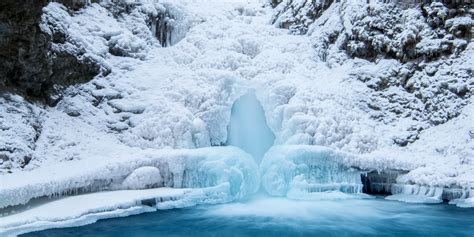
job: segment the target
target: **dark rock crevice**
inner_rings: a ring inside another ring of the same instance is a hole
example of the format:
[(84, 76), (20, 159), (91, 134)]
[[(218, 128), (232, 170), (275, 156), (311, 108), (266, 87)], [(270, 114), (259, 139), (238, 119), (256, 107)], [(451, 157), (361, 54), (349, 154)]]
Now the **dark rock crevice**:
[[(69, 52), (56, 50), (52, 47), (52, 43), (65, 43), (66, 34), (60, 32), (50, 35), (41, 30), (39, 25), (43, 8), (50, 2), (46, 0), (26, 0), (22, 1), (10, 0), (0, 1), (0, 86), (5, 91), (10, 91), (22, 95), (26, 98), (51, 105), (55, 105), (67, 86), (88, 81), (102, 72), (101, 66), (92, 59), (83, 55), (75, 55)], [(71, 7), (76, 8), (86, 1), (70, 1)]]
[(392, 185), (396, 184), (396, 180), (399, 175), (408, 173), (408, 171), (397, 170), (377, 171), (374, 170), (370, 171), (361, 173), (361, 179), (363, 186), (363, 193), (374, 195), (392, 195)]
[(171, 15), (168, 11), (164, 11), (166, 12), (160, 12), (158, 16), (158, 17), (155, 18), (151, 20), (151, 22), (150, 27), (156, 38), (157, 38), (163, 48), (164, 47), (171, 46), (174, 39), (172, 37), (172, 33), (174, 20)]
[(166, 47), (173, 46), (185, 37), (186, 33), (189, 29), (189, 23), (186, 18), (186, 13), (180, 9), (174, 6), (168, 4), (164, 4), (164, 11), (160, 11), (156, 17), (152, 18), (149, 22), (149, 27), (154, 35), (158, 40), (162, 47)]

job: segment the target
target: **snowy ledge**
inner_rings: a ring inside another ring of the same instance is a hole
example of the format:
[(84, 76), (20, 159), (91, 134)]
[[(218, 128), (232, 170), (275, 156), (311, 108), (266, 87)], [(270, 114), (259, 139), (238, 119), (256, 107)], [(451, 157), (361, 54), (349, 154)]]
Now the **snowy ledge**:
[[(383, 185), (385, 190), (385, 194), (392, 194), (385, 199), (413, 203), (442, 203), (445, 199), (459, 207), (474, 207), (474, 190), (470, 186), (442, 185), (435, 183), (431, 185), (422, 184), (412, 184), (403, 181), (409, 170), (403, 172), (391, 169), (386, 169), (387, 165), (375, 162), (371, 165), (368, 161), (372, 161), (366, 157), (338, 151), (326, 147), (310, 145), (282, 145), (272, 147), (266, 154), (260, 166), (262, 188), (272, 196), (284, 196), (291, 199), (318, 200), (327, 199), (366, 198), (371, 197), (362, 193), (364, 185)], [(391, 177), (383, 172), (370, 172), (372, 182), (362, 184), (362, 176), (367, 175), (368, 170), (392, 172)], [(372, 186), (370, 188), (381, 188)]]
[[(0, 180), (0, 237), (53, 228), (86, 225), (101, 219), (128, 216), (161, 209), (180, 208), (203, 204), (212, 204), (230, 202), (251, 195), (259, 189), (259, 176), (257, 167), (250, 155), (235, 147), (213, 147), (209, 148), (186, 150), (129, 150), (130, 157), (126, 158), (89, 157), (85, 159), (45, 165), (34, 170), (5, 175)], [(81, 194), (73, 196), (69, 194)]]
[(227, 200), (226, 194), (230, 188), (229, 184), (224, 184), (215, 187), (199, 189), (182, 189), (160, 188), (144, 190), (126, 190), (94, 193), (67, 197), (34, 207), (25, 211), (0, 218), (0, 236), (14, 236), (24, 233), (54, 228), (65, 227), (80, 226), (90, 224), (102, 219), (122, 217), (165, 209), (187, 207), (199, 204), (212, 204), (226, 202)]
[[(251, 156), (237, 148), (229, 147), (214, 147), (208, 148), (185, 150), (129, 150), (129, 158), (90, 157), (86, 159), (45, 165), (32, 171), (21, 172), (2, 176), (0, 180), (0, 208), (25, 204), (34, 198), (58, 196), (71, 194), (95, 192), (109, 190), (135, 189), (133, 183), (135, 179), (139, 184), (145, 180), (150, 184), (145, 187), (138, 187), (138, 189), (162, 187), (179, 188), (202, 188), (213, 187), (224, 184), (229, 184), (227, 201), (232, 201), (244, 197), (257, 191), (259, 187), (259, 176), (257, 167)], [(159, 171), (154, 173), (146, 172), (141, 172), (145, 166)]]

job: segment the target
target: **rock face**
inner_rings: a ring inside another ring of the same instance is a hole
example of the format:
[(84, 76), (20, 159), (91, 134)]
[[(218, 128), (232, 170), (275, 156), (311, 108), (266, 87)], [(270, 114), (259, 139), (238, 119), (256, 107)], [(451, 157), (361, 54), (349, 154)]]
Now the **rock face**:
[[(116, 56), (134, 57), (143, 59), (146, 49), (157, 41), (163, 46), (169, 46), (176, 43), (183, 38), (189, 27), (189, 23), (186, 19), (186, 14), (178, 8), (171, 5), (164, 5), (157, 3), (145, 3), (118, 1), (78, 0), (57, 0), (52, 3), (48, 0), (28, 0), (22, 1), (6, 0), (0, 2), (0, 90), (13, 92), (50, 105), (55, 105), (62, 96), (65, 88), (71, 85), (87, 82), (99, 74), (108, 74), (110, 70), (104, 61), (111, 55)], [(97, 52), (97, 47), (91, 48), (90, 44), (85, 42), (71, 29), (72, 25), (68, 20), (85, 7), (92, 7), (97, 10), (103, 7), (119, 21), (130, 26), (129, 32), (121, 32), (117, 35), (111, 30), (105, 33), (100, 41), (107, 41), (108, 53)], [(92, 6), (95, 2), (99, 5)]]
[[(58, 98), (60, 98), (62, 89), (66, 86), (90, 80), (101, 71), (101, 67), (89, 57), (80, 57), (70, 52), (56, 50), (52, 48), (52, 43), (65, 43), (66, 35), (56, 31), (52, 36), (42, 31), (39, 25), (43, 8), (49, 2), (46, 0), (28, 0), (22, 1), (10, 0), (0, 1), (0, 88), (8, 89), (31, 98), (37, 99), (52, 105), (56, 103)], [(75, 0), (71, 3), (77, 4)]]
[(38, 139), (42, 129), (40, 115), (42, 111), (41, 109), (30, 104), (24, 100), (21, 96), (8, 94), (0, 95), (0, 173), (17, 168), (23, 168), (28, 165), (33, 158), (33, 152), (36, 147), (36, 142)]
[(277, 0), (271, 0), (270, 4), (274, 7), (276, 7), (276, 12), (275, 17), (272, 22), (280, 27), (288, 29), (292, 32), (298, 34), (303, 34), (307, 33), (308, 27), (313, 23), (315, 19), (319, 18), (322, 14), (335, 0), (311, 1), (291, 0), (287, 1)]
[(461, 110), (467, 103), (474, 92), (473, 69), (471, 64), (473, 49), (471, 41), (471, 29), (474, 24), (470, 5), (445, 1), (449, 3), (426, 1), (367, 1), (334, 1), (330, 0), (316, 1), (288, 0), (284, 1), (269, 1), (270, 4), (276, 4), (274, 22), (276, 26), (289, 29), (295, 34), (306, 34), (312, 38), (314, 49), (319, 58), (330, 67), (334, 67), (353, 62), (355, 67), (350, 79), (360, 81), (372, 90), (370, 101), (362, 101), (361, 104), (374, 120), (388, 124), (404, 119), (411, 120), (405, 131), (394, 137), (393, 143), (403, 147), (417, 140), (420, 133), (430, 127), (445, 123), (459, 115)]
[[(87, 94), (89, 90), (79, 87), (87, 87), (86, 83), (94, 78), (98, 80), (113, 70), (129, 70), (128, 66), (124, 67), (116, 67), (111, 61), (129, 60), (134, 61), (145, 60), (150, 50), (158, 47), (170, 46), (178, 42), (185, 36), (192, 22), (187, 13), (181, 7), (170, 4), (162, 4), (155, 1), (89, 0), (6, 0), (0, 2), (0, 173), (9, 172), (13, 170), (34, 167), (38, 157), (37, 144), (45, 134), (43, 125), (48, 118), (45, 112), (48, 106), (53, 106), (72, 117), (81, 116), (80, 109), (68, 108), (72, 103), (63, 101), (70, 95), (74, 98), (78, 93)], [(87, 95), (86, 101), (96, 108), (101, 100), (121, 99), (122, 94), (103, 90), (105, 86), (94, 82), (93, 90), (106, 91)], [(135, 114), (144, 112), (141, 107), (135, 108), (118, 103), (110, 103), (112, 108), (119, 112)], [(119, 132), (129, 128), (125, 123), (110, 125), (111, 132)]]

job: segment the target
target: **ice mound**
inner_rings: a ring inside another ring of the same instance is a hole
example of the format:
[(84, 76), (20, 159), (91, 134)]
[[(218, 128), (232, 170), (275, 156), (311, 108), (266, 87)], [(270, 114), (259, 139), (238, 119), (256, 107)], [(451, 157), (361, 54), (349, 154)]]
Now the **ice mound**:
[(257, 166), (250, 155), (237, 148), (231, 147), (212, 147), (212, 148), (172, 150), (142, 150), (136, 149), (123, 152), (131, 156), (127, 158), (116, 157), (112, 158), (104, 157), (96, 157), (75, 161), (56, 163), (30, 171), (20, 172), (2, 176), (0, 188), (0, 208), (28, 203), (31, 199), (46, 196), (62, 195), (70, 193), (93, 192), (105, 190), (112, 190), (123, 189), (123, 184), (130, 185), (136, 188), (139, 183), (134, 181), (146, 180), (150, 181), (156, 175), (161, 174), (162, 183), (158, 186), (177, 188), (205, 188), (223, 185), (227, 187), (225, 191), (219, 189), (219, 202), (233, 201), (247, 196), (257, 191), (259, 187), (259, 176)]
[(260, 167), (262, 186), (265, 191), (271, 195), (276, 196), (285, 196), (298, 199), (323, 199), (326, 197), (332, 199), (344, 199), (348, 197), (347, 193), (357, 194), (362, 193), (362, 185), (359, 171), (345, 165), (345, 160), (350, 155), (334, 151), (328, 148), (318, 146), (298, 145), (292, 145), (290, 146), (274, 146), (266, 153)]

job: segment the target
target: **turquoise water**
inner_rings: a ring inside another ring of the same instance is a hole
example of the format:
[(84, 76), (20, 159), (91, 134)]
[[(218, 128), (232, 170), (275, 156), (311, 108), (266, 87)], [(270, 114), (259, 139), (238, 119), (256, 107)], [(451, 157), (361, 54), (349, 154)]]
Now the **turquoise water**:
[(247, 202), (210, 206), (201, 206), (190, 208), (161, 211), (123, 218), (103, 220), (93, 224), (80, 227), (49, 230), (31, 233), (23, 236), (42, 236), (55, 237), (78, 236), (102, 236), (106, 237), (137, 236), (214, 236), (218, 237), (233, 236), (371, 236), (474, 236), (474, 209), (463, 209), (450, 205), (443, 204), (429, 205), (400, 203), (381, 199), (370, 199), (330, 201), (294, 201), (286, 199), (261, 197)]

